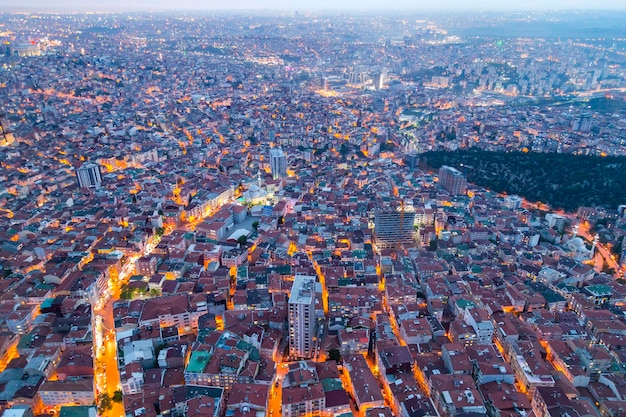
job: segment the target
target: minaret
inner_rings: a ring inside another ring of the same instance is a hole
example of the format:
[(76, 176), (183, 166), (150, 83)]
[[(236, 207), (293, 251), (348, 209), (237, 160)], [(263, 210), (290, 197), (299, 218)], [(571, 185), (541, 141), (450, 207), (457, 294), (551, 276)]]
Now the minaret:
[(597, 233), (594, 237), (593, 242), (592, 249), (591, 247), (592, 259), (595, 253), (596, 246), (599, 240), (599, 236)]

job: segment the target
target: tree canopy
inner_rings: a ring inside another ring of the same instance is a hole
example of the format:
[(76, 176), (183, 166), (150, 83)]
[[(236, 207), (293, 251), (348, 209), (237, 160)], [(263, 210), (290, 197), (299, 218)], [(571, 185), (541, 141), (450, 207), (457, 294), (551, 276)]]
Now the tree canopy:
[(439, 151), (428, 152), (422, 155), (428, 167), (436, 169), (444, 165), (455, 167), (465, 174), (468, 182), (494, 191), (520, 195), (531, 201), (540, 201), (548, 204), (554, 208), (561, 208), (567, 211), (574, 211), (581, 206), (600, 206), (613, 209), (626, 202), (626, 175), (622, 175), (626, 167), (626, 157), (606, 157), (548, 153), (496, 152), (477, 150), (453, 151), (455, 152)]

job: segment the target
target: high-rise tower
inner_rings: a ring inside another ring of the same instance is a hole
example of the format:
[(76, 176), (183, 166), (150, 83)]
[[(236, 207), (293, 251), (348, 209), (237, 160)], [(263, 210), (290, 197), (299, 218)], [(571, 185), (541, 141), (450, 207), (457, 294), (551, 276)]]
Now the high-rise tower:
[(297, 275), (294, 280), (288, 304), (289, 336), (289, 351), (292, 358), (300, 359), (313, 357), (315, 349), (314, 343), (315, 329), (315, 295), (316, 277), (312, 276)]
[(380, 90), (384, 88), (385, 77), (385, 73), (382, 69), (381, 71), (373, 75), (373, 85), (375, 89)]
[(441, 186), (445, 189), (452, 195), (456, 195), (465, 194), (467, 187), (467, 183), (466, 179), (461, 172), (454, 168), (444, 165), (439, 169), (439, 182)]
[(270, 165), (272, 177), (275, 179), (286, 176), (287, 166), (286, 156), (283, 150), (278, 148), (274, 148), (270, 150)]
[(375, 213), (374, 228), (375, 240), (376, 244), (379, 249), (395, 248), (405, 244), (409, 244), (413, 243), (413, 236), (415, 212), (412, 206), (406, 207), (403, 205), (396, 208), (391, 207), (381, 208), (377, 209)]

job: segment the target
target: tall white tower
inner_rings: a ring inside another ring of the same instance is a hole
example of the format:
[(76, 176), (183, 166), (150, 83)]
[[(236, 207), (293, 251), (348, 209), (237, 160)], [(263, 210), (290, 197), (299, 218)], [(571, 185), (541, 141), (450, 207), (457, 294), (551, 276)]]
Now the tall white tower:
[(313, 357), (315, 348), (313, 339), (315, 335), (315, 295), (316, 277), (312, 276), (297, 275), (294, 280), (288, 304), (289, 334), (289, 351), (292, 358), (302, 359)]

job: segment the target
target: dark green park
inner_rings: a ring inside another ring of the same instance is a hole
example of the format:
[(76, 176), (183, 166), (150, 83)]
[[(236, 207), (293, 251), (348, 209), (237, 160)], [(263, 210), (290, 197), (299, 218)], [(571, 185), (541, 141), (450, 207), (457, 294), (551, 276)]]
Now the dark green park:
[(495, 152), (475, 150), (453, 152), (441, 151), (428, 152), (421, 155), (423, 163), (430, 169), (437, 169), (443, 165), (449, 165), (462, 171), (469, 182), (496, 192), (521, 195), (530, 201), (540, 201), (549, 205), (553, 208), (568, 211), (576, 211), (579, 206), (600, 206), (610, 209), (616, 209), (619, 204), (626, 204), (626, 157), (607, 157), (549, 153)]

